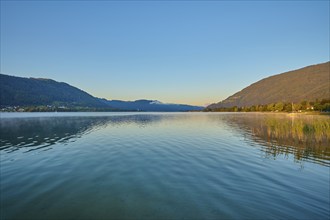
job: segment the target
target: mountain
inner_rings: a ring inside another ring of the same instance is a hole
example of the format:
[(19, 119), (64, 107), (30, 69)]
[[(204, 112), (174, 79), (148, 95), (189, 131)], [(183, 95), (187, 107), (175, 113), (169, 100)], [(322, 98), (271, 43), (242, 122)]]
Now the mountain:
[(142, 100), (131, 101), (111, 100), (111, 101), (103, 99), (103, 102), (108, 104), (108, 105), (113, 107), (117, 109), (127, 110), (134, 111), (156, 111), (158, 112), (163, 111), (167, 112), (186, 111), (198, 111), (204, 109), (202, 108), (204, 107), (179, 104), (166, 104), (156, 100), (146, 100), (142, 99)]
[(202, 110), (203, 108), (198, 106), (194, 106), (177, 104), (166, 104), (153, 100), (146, 100), (126, 101), (114, 100), (110, 101), (105, 99), (101, 99), (93, 96), (81, 90), (66, 83), (54, 81), (50, 79), (30, 78), (24, 78), (0, 74), (0, 106), (43, 106), (50, 105), (55, 106), (78, 107), (86, 107), (106, 110), (139, 111), (185, 111)]
[(25, 78), (6, 75), (0, 73), (0, 106), (13, 106), (17, 105), (22, 106), (34, 105), (32, 106), (41, 105), (61, 105), (74, 106), (95, 107), (104, 108), (109, 107), (97, 98), (81, 90), (66, 83), (60, 82), (55, 81), (50, 79), (32, 78)]
[(212, 104), (207, 107), (207, 109), (211, 109), (233, 107), (235, 106), (240, 107), (256, 105), (260, 105), (281, 102), (290, 102), (299, 103), (304, 100), (309, 101), (314, 101), (317, 99), (330, 99), (330, 62), (309, 66), (296, 70), (287, 72), (269, 77), (261, 80), (247, 87), (224, 100), (218, 103)]

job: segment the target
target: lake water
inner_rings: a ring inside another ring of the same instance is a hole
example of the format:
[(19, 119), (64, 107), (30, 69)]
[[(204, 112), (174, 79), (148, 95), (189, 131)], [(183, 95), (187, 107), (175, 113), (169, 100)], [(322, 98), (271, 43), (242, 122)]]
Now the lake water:
[(1, 219), (195, 219), (330, 219), (330, 116), (247, 113), (54, 113), (1, 113), (0, 131), (1, 151), (1, 192), (0, 197)]

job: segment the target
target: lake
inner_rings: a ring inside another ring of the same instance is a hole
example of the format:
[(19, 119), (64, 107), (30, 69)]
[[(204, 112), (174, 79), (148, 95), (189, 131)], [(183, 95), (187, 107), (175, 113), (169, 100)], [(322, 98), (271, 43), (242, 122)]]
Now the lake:
[(1, 172), (0, 219), (195, 219), (330, 219), (330, 117), (321, 115), (254, 113), (1, 113), (0, 132)]

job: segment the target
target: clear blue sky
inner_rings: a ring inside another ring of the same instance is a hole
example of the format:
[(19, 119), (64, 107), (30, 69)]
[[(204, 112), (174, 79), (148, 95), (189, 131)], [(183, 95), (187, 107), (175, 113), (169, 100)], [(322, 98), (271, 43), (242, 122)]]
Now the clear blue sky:
[(156, 2), (148, 1), (44, 1), (1, 1), (1, 73), (18, 76), (49, 78), (59, 81), (63, 81), (80, 88), (95, 96), (110, 99), (132, 100), (145, 98), (174, 103), (183, 103), (203, 105), (207, 103), (217, 102), (240, 90), (254, 82), (269, 76), (313, 64), (329, 61), (329, 1), (213, 1), (160, 1)]

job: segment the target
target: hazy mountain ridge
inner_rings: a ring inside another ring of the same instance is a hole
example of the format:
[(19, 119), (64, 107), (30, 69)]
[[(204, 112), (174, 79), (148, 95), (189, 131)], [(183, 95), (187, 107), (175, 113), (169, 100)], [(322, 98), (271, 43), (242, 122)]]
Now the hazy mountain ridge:
[(183, 111), (202, 110), (204, 107), (178, 104), (166, 104), (156, 100), (143, 100), (129, 101), (113, 100), (111, 101), (95, 97), (80, 89), (63, 82), (58, 82), (51, 79), (35, 78), (25, 78), (0, 74), (0, 106), (37, 106), (41, 105), (45, 106), (47, 105), (73, 107), (86, 107), (106, 110), (141, 111)]
[(298, 103), (304, 100), (311, 101), (318, 99), (330, 99), (330, 61), (325, 63), (308, 66), (300, 69), (287, 72), (265, 78), (247, 87), (224, 100), (218, 103), (212, 104), (207, 107), (209, 109), (221, 108), (226, 107), (231, 107), (235, 106), (240, 107), (273, 103), (280, 102), (291, 102)]
[(145, 99), (133, 101), (110, 100), (104, 100), (103, 98), (103, 102), (106, 103), (111, 106), (118, 109), (122, 109), (134, 111), (169, 111), (167, 112), (176, 111), (198, 111), (204, 109), (202, 108), (204, 107), (181, 104), (175, 104), (163, 103), (157, 100), (145, 100)]

